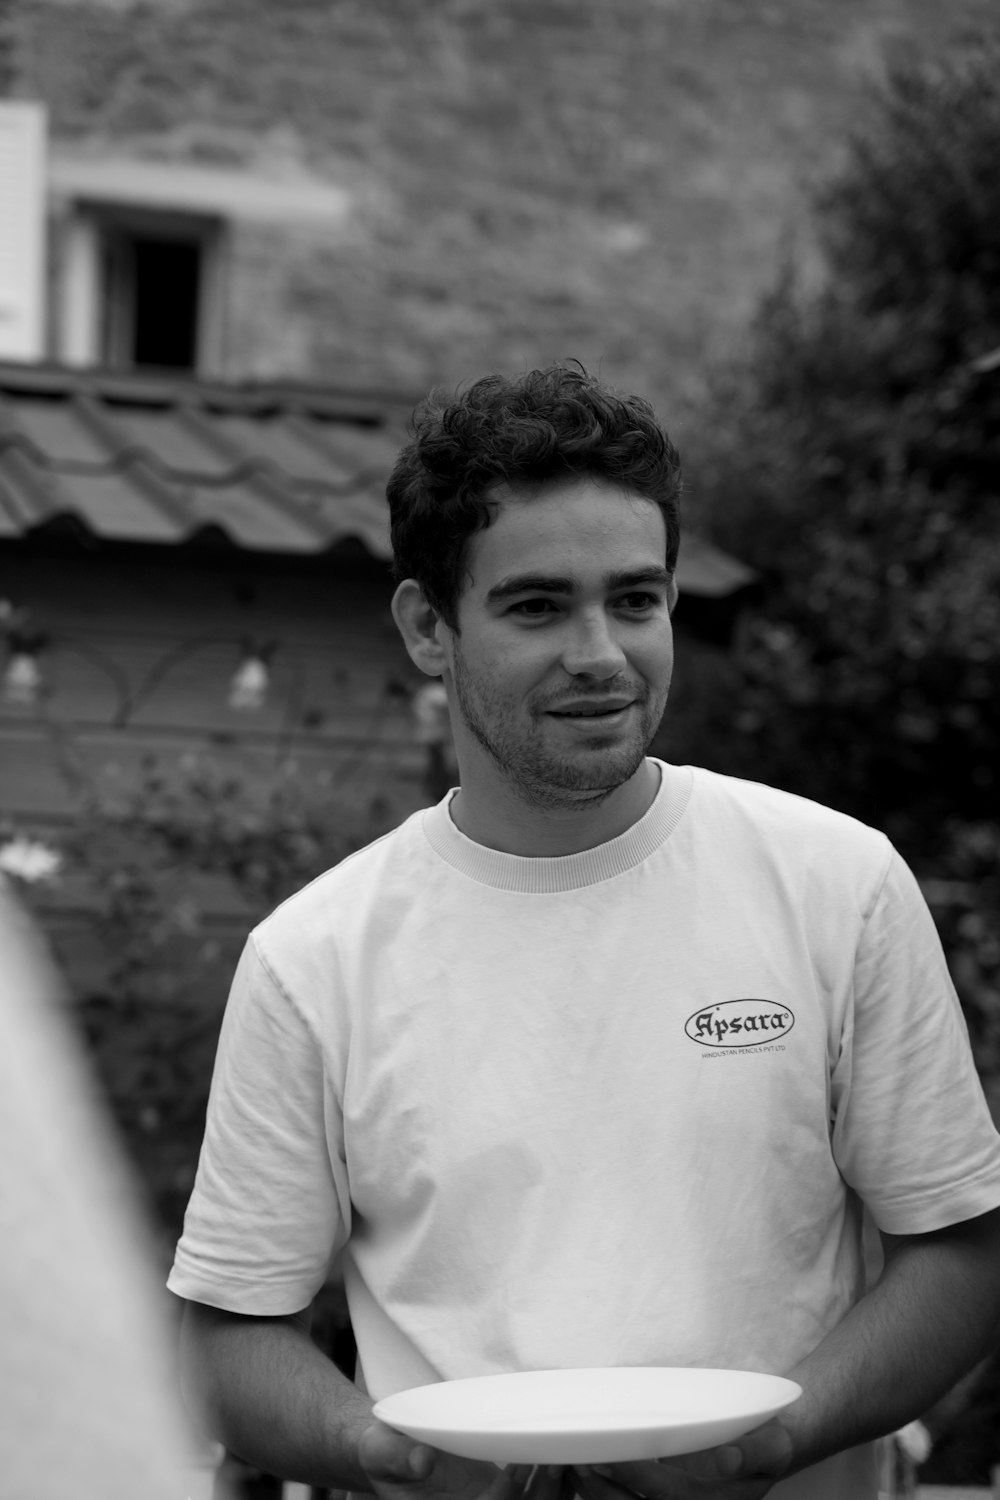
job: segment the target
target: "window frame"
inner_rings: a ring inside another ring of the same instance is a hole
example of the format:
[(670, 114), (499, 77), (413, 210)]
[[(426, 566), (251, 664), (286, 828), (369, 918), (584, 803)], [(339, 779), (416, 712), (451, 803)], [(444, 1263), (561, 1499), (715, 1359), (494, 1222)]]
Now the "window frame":
[[(179, 368), (174, 373), (201, 377), (224, 374), (225, 338), (225, 268), (228, 257), (229, 227), (224, 218), (179, 209), (153, 208), (79, 199), (72, 205), (63, 233), (57, 356), (68, 365), (101, 366), (124, 371), (143, 371), (154, 367), (135, 364), (130, 355), (134, 329), (134, 286), (129, 285), (128, 255), (122, 249), (135, 238), (197, 245), (199, 254), (198, 306), (195, 313), (195, 359), (190, 372)], [(119, 262), (112, 274), (123, 284), (108, 289), (108, 263)]]

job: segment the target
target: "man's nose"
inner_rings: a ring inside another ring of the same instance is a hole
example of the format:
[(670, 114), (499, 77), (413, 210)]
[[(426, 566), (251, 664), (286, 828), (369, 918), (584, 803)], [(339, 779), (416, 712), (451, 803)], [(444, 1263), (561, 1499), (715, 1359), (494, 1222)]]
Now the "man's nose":
[(620, 673), (625, 663), (625, 654), (615, 634), (612, 623), (603, 611), (585, 617), (575, 624), (563, 652), (563, 664), (568, 673), (575, 676), (588, 676), (604, 680)]

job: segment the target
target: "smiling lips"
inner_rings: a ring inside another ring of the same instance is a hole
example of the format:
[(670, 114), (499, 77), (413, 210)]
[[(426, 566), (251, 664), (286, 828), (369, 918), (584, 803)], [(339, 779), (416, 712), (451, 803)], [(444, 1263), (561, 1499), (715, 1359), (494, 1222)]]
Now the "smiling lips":
[(618, 714), (631, 706), (635, 700), (615, 698), (603, 700), (586, 700), (573, 702), (558, 709), (551, 709), (547, 711), (554, 716), (568, 718), (596, 718), (607, 717)]

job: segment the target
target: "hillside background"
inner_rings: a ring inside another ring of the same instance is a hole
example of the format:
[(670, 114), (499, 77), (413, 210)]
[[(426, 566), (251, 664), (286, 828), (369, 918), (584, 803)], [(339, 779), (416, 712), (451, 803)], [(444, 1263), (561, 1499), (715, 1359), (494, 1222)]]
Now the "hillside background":
[(791, 260), (808, 282), (821, 274), (807, 216), (810, 191), (838, 161), (871, 81), (893, 57), (961, 49), (981, 28), (1000, 29), (993, 0), (453, 0), (1, 0), (7, 92), (47, 100), (55, 146), (321, 174), (352, 191), (349, 228), (327, 237), (260, 228), (241, 235), (236, 273), (254, 285), (231, 337), (228, 375), (317, 377), (339, 386), (413, 390), (570, 356), (602, 369), (608, 380), (648, 392), (683, 439), (709, 364), (731, 351), (781, 265)]

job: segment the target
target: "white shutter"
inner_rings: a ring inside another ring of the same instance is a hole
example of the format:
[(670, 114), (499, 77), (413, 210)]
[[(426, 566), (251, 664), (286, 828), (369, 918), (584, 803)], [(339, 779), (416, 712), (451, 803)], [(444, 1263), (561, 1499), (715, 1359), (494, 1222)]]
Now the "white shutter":
[(40, 359), (44, 352), (45, 220), (45, 157), (46, 117), (44, 105), (35, 102), (0, 100), (0, 358)]

